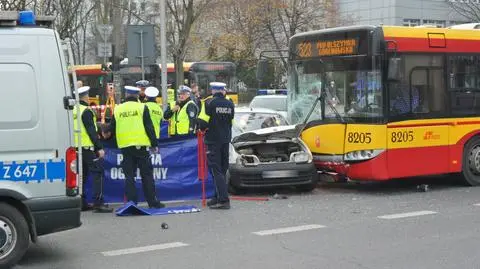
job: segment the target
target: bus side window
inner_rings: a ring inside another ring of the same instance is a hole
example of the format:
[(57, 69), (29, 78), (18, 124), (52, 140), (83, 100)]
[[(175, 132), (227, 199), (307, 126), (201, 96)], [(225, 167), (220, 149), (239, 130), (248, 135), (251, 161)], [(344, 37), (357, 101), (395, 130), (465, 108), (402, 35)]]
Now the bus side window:
[(448, 67), (447, 72), (448, 76), (450, 100), (451, 109), (454, 116), (459, 116), (480, 115), (480, 65), (479, 67), (480, 60), (480, 56), (476, 55), (453, 55), (447, 58)]
[(444, 115), (446, 111), (445, 101), (446, 97), (445, 83), (443, 77), (443, 60), (441, 55), (415, 55), (405, 55), (404, 65), (401, 71), (401, 78), (399, 82), (391, 82), (389, 91), (390, 95), (390, 115), (394, 116), (398, 116), (406, 114), (411, 114), (416, 118), (428, 118), (434, 115)]

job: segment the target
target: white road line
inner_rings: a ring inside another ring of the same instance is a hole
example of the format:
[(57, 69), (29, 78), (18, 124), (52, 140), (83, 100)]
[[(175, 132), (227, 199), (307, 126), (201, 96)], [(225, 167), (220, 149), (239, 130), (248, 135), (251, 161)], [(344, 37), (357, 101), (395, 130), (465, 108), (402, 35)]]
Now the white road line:
[(282, 228), (255, 232), (252, 233), (261, 236), (271, 235), (278, 234), (296, 232), (308, 230), (324, 228), (327, 226), (313, 224), (311, 225), (306, 225), (291, 227)]
[(152, 251), (169, 249), (172, 248), (176, 248), (188, 246), (189, 245), (181, 242), (172, 242), (174, 243), (170, 243), (162, 244), (145, 246), (141, 247), (122, 249), (102, 252), (101, 254), (105, 256), (118, 256), (122, 255), (139, 253)]
[(473, 205), (475, 206), (480, 206), (480, 203), (476, 204)]
[(383, 219), (395, 219), (420, 216), (426, 215), (437, 214), (437, 212), (433, 211), (414, 211), (416, 212), (411, 212), (396, 214), (388, 215), (378, 216), (378, 218)]

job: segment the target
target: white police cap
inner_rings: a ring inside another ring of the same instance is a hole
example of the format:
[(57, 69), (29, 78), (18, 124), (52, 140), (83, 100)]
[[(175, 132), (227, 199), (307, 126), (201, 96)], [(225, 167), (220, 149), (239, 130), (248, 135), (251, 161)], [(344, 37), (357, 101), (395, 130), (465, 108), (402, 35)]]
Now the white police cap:
[(181, 85), (177, 91), (177, 93), (181, 94), (182, 93), (190, 93), (192, 92), (191, 88), (187, 87), (189, 86)]
[(157, 97), (159, 93), (159, 90), (155, 87), (149, 87), (145, 89), (145, 95), (148, 97)]
[(211, 82), (210, 85), (211, 89), (214, 90), (225, 90), (226, 84), (221, 82)]
[(141, 91), (138, 87), (130, 86), (126, 86), (123, 88), (127, 91), (125, 92), (132, 93), (132, 94), (139, 93)]
[(90, 89), (90, 87), (88, 86), (82, 86), (84, 87), (77, 88), (78, 94), (81, 95), (87, 93)]
[(141, 81), (137, 81), (136, 84), (137, 87), (148, 87), (150, 84), (150, 82), (146, 80), (139, 80)]

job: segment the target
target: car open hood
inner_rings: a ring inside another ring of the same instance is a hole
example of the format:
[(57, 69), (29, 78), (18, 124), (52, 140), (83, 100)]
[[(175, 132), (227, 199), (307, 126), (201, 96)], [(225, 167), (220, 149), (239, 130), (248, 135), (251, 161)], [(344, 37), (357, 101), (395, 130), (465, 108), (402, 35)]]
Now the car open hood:
[(232, 144), (235, 146), (240, 143), (249, 142), (254, 142), (270, 140), (274, 140), (289, 139), (298, 138), (304, 126), (302, 123), (301, 125), (297, 125), (279, 126), (267, 128), (260, 129), (243, 133), (237, 136), (232, 139)]

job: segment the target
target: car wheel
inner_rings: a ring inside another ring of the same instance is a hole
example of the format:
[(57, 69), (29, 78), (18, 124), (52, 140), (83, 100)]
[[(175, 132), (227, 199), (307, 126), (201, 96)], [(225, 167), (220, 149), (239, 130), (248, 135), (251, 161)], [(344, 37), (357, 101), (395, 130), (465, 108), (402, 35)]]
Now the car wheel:
[(315, 183), (310, 183), (312, 184), (301, 185), (296, 187), (297, 189), (298, 190), (302, 192), (310, 192), (314, 190), (317, 186), (317, 184)]
[(227, 169), (226, 178), (226, 182), (228, 187), (228, 191), (229, 193), (234, 195), (243, 194), (245, 193), (245, 189), (237, 187), (236, 187), (231, 183), (230, 178), (230, 174), (228, 170)]
[(476, 136), (471, 139), (465, 146), (464, 150), (462, 166), (462, 173), (465, 184), (471, 186), (476, 186), (480, 185), (480, 137)]
[(25, 254), (29, 245), (29, 230), (27, 222), (23, 215), (14, 207), (5, 203), (0, 203), (0, 268), (9, 268), (17, 263)]

